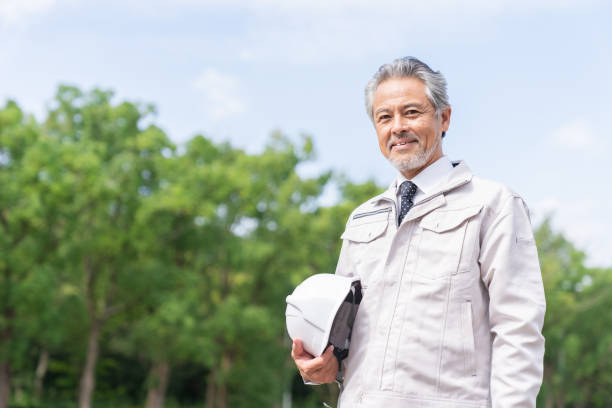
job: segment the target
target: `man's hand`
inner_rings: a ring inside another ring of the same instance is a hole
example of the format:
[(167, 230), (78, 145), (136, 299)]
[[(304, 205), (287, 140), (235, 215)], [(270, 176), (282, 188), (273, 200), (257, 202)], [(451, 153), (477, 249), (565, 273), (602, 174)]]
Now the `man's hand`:
[(300, 373), (304, 380), (320, 383), (330, 383), (334, 381), (336, 377), (339, 368), (337, 360), (333, 353), (333, 345), (329, 346), (322, 355), (318, 357), (314, 357), (304, 350), (301, 340), (297, 339), (293, 341), (291, 355)]

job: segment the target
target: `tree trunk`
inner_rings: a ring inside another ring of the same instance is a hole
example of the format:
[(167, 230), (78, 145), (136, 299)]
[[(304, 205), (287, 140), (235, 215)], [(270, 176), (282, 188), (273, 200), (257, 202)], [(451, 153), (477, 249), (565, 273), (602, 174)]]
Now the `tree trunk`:
[(6, 267), (3, 272), (2, 292), (0, 299), (2, 300), (2, 315), (4, 322), (3, 327), (0, 333), (0, 350), (2, 351), (1, 358), (7, 360), (0, 360), (0, 408), (8, 408), (10, 398), (11, 368), (10, 358), (11, 354), (11, 349), (13, 337), (13, 327), (15, 315), (14, 309), (11, 305), (11, 271)]
[(225, 383), (223, 383), (219, 385), (217, 395), (217, 403), (215, 408), (228, 408), (227, 401), (227, 387)]
[(224, 381), (219, 384), (217, 391), (217, 404), (215, 408), (228, 408), (227, 382), (225, 379), (227, 378), (227, 374), (231, 368), (232, 364), (232, 358), (228, 352), (222, 353), (221, 367), (221, 371), (223, 374)]
[(216, 392), (216, 381), (215, 368), (213, 368), (207, 379), (206, 402), (205, 408), (215, 408)]
[(559, 408), (565, 408), (566, 404), (565, 403), (565, 393), (560, 390), (556, 396), (556, 406)]
[(34, 394), (36, 401), (40, 401), (42, 397), (43, 383), (46, 372), (48, 367), (49, 355), (49, 351), (44, 347), (41, 351), (38, 362), (35, 375), (35, 387)]
[(10, 397), (10, 383), (11, 371), (9, 362), (0, 362), (0, 408), (8, 408), (9, 401)]
[(554, 390), (552, 386), (551, 369), (547, 364), (544, 364), (543, 378), (543, 382), (542, 387), (545, 391), (544, 408), (554, 408), (554, 400), (553, 393), (554, 395)]
[(150, 372), (150, 376), (149, 380), (150, 382), (147, 395), (146, 408), (163, 408), (164, 404), (165, 395), (170, 374), (170, 365), (166, 362), (160, 362), (153, 365)]
[(223, 371), (216, 366), (208, 376), (207, 385), (206, 404), (206, 408), (227, 408), (227, 390), (226, 386), (222, 381), (220, 384), (216, 384), (219, 382), (218, 375)]
[(550, 390), (548, 392), (547, 390), (545, 401), (545, 408), (554, 408), (554, 399)]
[(81, 377), (79, 391), (79, 408), (91, 408), (91, 404), (93, 393), (95, 386), (95, 371), (99, 350), (99, 339), (101, 327), (101, 323), (99, 320), (93, 319), (88, 338), (88, 342), (86, 360)]

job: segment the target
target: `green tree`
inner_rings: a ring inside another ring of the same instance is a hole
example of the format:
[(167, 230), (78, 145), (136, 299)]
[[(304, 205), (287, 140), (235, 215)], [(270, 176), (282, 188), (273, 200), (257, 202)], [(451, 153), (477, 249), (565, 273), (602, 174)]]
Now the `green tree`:
[[(57, 281), (54, 275), (57, 271), (57, 252), (64, 229), (61, 217), (62, 208), (58, 200), (61, 195), (54, 186), (55, 180), (61, 179), (57, 166), (47, 167), (41, 166), (41, 162), (50, 157), (57, 157), (60, 153), (56, 145), (42, 132), (40, 127), (31, 116), (26, 116), (14, 102), (9, 101), (0, 112), (0, 216), (0, 291), (0, 407), (8, 406), (13, 368), (25, 369), (31, 345), (28, 340), (39, 339), (36, 345), (44, 362), (47, 346), (57, 332), (57, 316), (48, 310), (47, 305), (58, 302)], [(44, 376), (43, 363), (38, 371), (40, 376)], [(50, 291), (39, 290), (46, 286)]]
[(562, 235), (552, 231), (549, 219), (536, 230), (536, 235), (547, 300), (547, 311), (544, 330), (546, 341), (544, 382), (539, 402), (548, 407), (564, 408), (568, 406), (581, 407), (605, 407), (612, 399), (612, 321), (612, 317), (609, 312), (612, 308), (612, 269), (588, 268), (584, 265), (585, 254), (577, 249)]
[(117, 104), (112, 103), (113, 92), (94, 90), (86, 94), (73, 87), (62, 86), (55, 97), (55, 108), (50, 111), (43, 130), (61, 148), (62, 154), (52, 163), (61, 167), (71, 180), (70, 188), (63, 188), (62, 192), (69, 195), (62, 204), (67, 232), (62, 245), (65, 268), (72, 272), (72, 281), (78, 290), (88, 324), (84, 364), (79, 387), (79, 408), (90, 408), (95, 384), (95, 369), (99, 354), (99, 343), (106, 323), (119, 313), (136, 305), (145, 294), (147, 278), (135, 260), (136, 250), (131, 236), (135, 215), (143, 199), (151, 194), (159, 184), (154, 165), (165, 149), (173, 147), (161, 129), (151, 125), (143, 129), (140, 125), (153, 111), (151, 107), (125, 102)]
[[(152, 107), (136, 103), (115, 101), (112, 92), (97, 90), (83, 92), (73, 87), (61, 86), (45, 121), (40, 124), (10, 100), (0, 111), (0, 365), (0, 408), (12, 403), (19, 406), (50, 405), (72, 398), (77, 387), (80, 408), (95, 404), (117, 406), (144, 401), (147, 408), (184, 403), (177, 381), (197, 384), (192, 403), (205, 402), (207, 408), (279, 406), (284, 397), (294, 394), (294, 407), (319, 406), (321, 402), (336, 403), (336, 386), (304, 387), (290, 357), (284, 317), (286, 295), (309, 274), (334, 272), (346, 219), (356, 206), (382, 190), (373, 181), (357, 184), (326, 171), (309, 178), (301, 175), (300, 166), (315, 158), (309, 137), (296, 144), (276, 131), (263, 151), (252, 155), (225, 143), (216, 143), (201, 135), (177, 149), (158, 126), (145, 125), (155, 113)], [(545, 221), (536, 231), (548, 305), (544, 334), (547, 340), (544, 383), (538, 403), (547, 407), (604, 407), (612, 398), (612, 323), (609, 311), (612, 306), (612, 270), (585, 267), (585, 256)], [(334, 189), (340, 198), (336, 204), (323, 207), (321, 198)], [(115, 379), (112, 373), (127, 373)]]
[(262, 154), (252, 156), (236, 150), (219, 155), (206, 171), (207, 189), (216, 206), (215, 215), (210, 220), (214, 232), (205, 243), (209, 254), (202, 253), (203, 273), (207, 289), (206, 298), (210, 300), (210, 312), (205, 327), (214, 345), (207, 383), (207, 406), (212, 408), (231, 406), (270, 406), (280, 401), (283, 390), (282, 379), (287, 354), (284, 330), (284, 298), (289, 290), (292, 275), (295, 269), (303, 268), (304, 239), (295, 239), (306, 232), (317, 208), (316, 200), (330, 177), (326, 174), (314, 179), (303, 179), (296, 174), (296, 166), (311, 157), (311, 142), (306, 138), (302, 147), (296, 147), (279, 134), (275, 134)]

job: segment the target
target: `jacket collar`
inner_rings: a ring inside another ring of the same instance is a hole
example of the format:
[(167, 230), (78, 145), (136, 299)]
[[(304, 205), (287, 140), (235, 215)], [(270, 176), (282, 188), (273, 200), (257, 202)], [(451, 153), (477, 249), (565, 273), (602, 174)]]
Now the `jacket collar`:
[[(422, 199), (415, 203), (413, 208), (432, 200), (436, 197), (444, 194), (458, 187), (470, 182), (473, 176), (472, 172), (464, 161), (454, 161), (452, 170), (444, 181), (440, 183)], [(369, 200), (371, 205), (375, 205), (382, 201), (390, 201), (394, 203), (396, 202), (396, 180), (394, 180), (387, 190)]]

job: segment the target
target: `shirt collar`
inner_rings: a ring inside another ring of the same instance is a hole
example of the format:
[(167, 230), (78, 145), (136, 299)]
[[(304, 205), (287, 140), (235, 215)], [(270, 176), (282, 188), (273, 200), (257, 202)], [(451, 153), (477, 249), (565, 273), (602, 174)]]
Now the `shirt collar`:
[[(417, 185), (419, 191), (426, 196), (434, 192), (436, 187), (441, 183), (447, 180), (448, 176), (453, 171), (453, 163), (445, 156), (443, 156), (436, 161), (425, 168), (410, 180)], [(397, 196), (399, 187), (402, 183), (407, 180), (399, 171), (395, 181), (395, 191)]]

